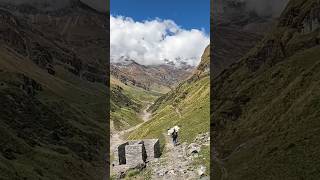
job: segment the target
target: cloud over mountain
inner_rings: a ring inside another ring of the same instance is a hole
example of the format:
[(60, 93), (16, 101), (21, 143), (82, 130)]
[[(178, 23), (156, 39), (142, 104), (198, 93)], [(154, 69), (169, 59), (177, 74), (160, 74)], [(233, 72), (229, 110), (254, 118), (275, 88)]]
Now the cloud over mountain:
[(111, 57), (112, 61), (120, 61), (124, 57), (132, 59), (141, 64), (148, 65), (163, 64), (167, 60), (176, 62), (181, 60), (184, 61), (190, 65), (197, 65), (205, 48), (210, 42), (209, 38), (204, 31), (195, 29), (187, 30), (180, 27), (172, 20), (164, 20), (160, 19), (148, 20), (142, 22), (134, 21), (132, 18), (120, 16), (116, 16), (110, 15), (110, 35)]

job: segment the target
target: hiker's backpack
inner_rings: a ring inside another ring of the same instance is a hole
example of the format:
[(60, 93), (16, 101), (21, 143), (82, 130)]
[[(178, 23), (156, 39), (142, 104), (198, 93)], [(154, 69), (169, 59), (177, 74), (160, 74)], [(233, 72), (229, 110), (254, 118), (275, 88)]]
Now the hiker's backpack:
[(175, 138), (178, 136), (177, 131), (175, 131), (172, 133), (172, 137)]

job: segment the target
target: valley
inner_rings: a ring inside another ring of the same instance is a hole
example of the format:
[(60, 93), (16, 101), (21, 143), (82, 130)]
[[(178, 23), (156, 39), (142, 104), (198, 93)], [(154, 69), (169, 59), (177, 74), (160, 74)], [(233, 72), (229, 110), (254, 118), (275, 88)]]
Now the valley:
[[(139, 104), (141, 110), (135, 112), (139, 122), (128, 127), (124, 130), (115, 132), (111, 137), (111, 143), (122, 142), (126, 140), (134, 140), (155, 138), (160, 140), (161, 149), (165, 154), (158, 160), (171, 164), (174, 160), (167, 157), (173, 157), (176, 152), (185, 158), (179, 160), (187, 163), (184, 168), (188, 168), (189, 170), (172, 166), (168, 166), (172, 168), (164, 171), (171, 171), (174, 173), (170, 178), (181, 176), (180, 172), (184, 171), (187, 173), (183, 176), (197, 177), (197, 170), (200, 165), (209, 169), (209, 144), (205, 145), (200, 145), (202, 149), (198, 158), (194, 158), (189, 155), (184, 155), (183, 151), (187, 151), (188, 145), (194, 141), (196, 137), (202, 134), (208, 133), (209, 121), (209, 93), (210, 89), (209, 74), (210, 57), (209, 53), (210, 47), (207, 47), (202, 57), (201, 63), (190, 73), (189, 77), (176, 82), (177, 84), (168, 92), (159, 94), (152, 96), (153, 91), (147, 91), (142, 88), (134, 86), (130, 83), (124, 84), (120, 81), (115, 81), (110, 84), (116, 84), (128, 90), (128, 86), (135, 89), (140, 89), (141, 94), (126, 93), (125, 89), (123, 93)], [(167, 129), (172, 128), (175, 124), (182, 128), (179, 134), (179, 140), (182, 144), (177, 147), (172, 147), (170, 139), (166, 134)], [(154, 165), (152, 162), (148, 164), (146, 169), (134, 176), (146, 176), (146, 173), (153, 176), (156, 173)], [(157, 178), (165, 178), (164, 174)], [(128, 117), (123, 119), (128, 122)], [(175, 72), (180, 74), (180, 71)], [(110, 119), (114, 121), (115, 119)]]

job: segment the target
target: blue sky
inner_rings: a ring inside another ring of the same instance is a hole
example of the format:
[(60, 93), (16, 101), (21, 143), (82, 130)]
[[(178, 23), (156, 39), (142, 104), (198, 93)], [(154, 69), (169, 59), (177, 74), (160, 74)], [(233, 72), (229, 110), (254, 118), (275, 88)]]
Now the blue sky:
[(180, 26), (184, 29), (204, 29), (207, 35), (210, 31), (210, 0), (110, 0), (110, 10), (112, 15), (120, 15), (133, 18), (135, 21), (152, 20), (157, 17), (161, 19), (169, 19), (174, 20), (176, 24)]

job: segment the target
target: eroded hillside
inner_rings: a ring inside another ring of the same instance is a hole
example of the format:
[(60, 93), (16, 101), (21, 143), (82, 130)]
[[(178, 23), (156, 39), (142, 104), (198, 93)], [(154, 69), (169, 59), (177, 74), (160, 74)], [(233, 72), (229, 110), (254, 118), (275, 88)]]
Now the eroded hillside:
[(319, 40), (319, 15), (320, 3), (315, 0), (291, 0), (282, 14), (275, 29), (266, 35), (262, 41), (239, 61), (213, 80), (213, 105), (212, 122), (214, 152), (213, 157), (216, 164), (213, 165), (214, 178), (233, 179), (316, 179), (319, 175), (319, 138), (318, 134), (320, 114), (319, 107), (320, 103), (319, 60), (320, 45)]
[(108, 20), (104, 14), (99, 13), (78, 1), (72, 5), (56, 11), (44, 12), (27, 5), (14, 6), (10, 5), (1, 6), (0, 15), (0, 96), (1, 100), (0, 117), (1, 130), (0, 157), (0, 179), (102, 179), (105, 173), (105, 160), (107, 132), (106, 110), (107, 106), (106, 83), (108, 78), (105, 74), (107, 52), (107, 31), (104, 27)]

